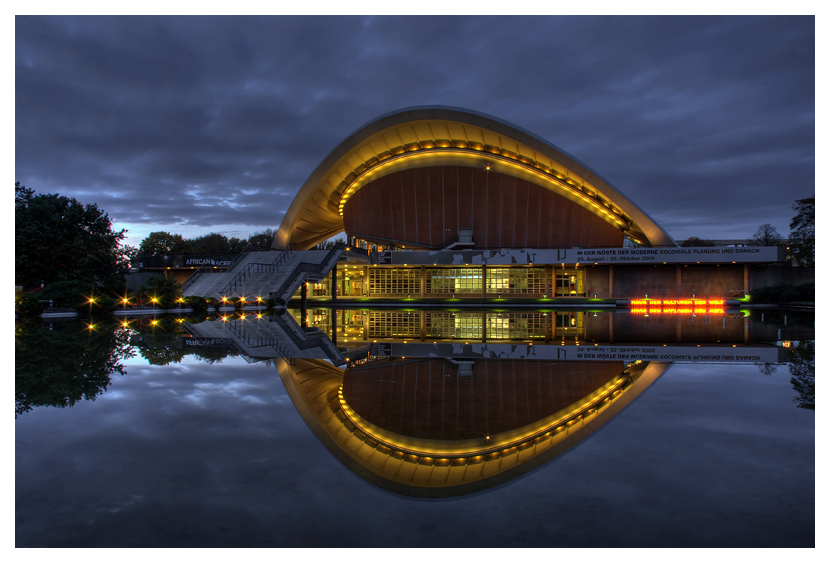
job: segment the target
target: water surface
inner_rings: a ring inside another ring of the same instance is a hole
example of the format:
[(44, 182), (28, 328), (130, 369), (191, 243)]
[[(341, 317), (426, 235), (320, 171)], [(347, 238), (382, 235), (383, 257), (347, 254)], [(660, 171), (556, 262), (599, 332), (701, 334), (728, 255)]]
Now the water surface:
[[(105, 324), (92, 332), (79, 321), (20, 330), (17, 337), (16, 502), (16, 545), (60, 547), (508, 547), (809, 547), (814, 545), (814, 411), (809, 408), (809, 377), (794, 378), (788, 365), (676, 363), (610, 421), (566, 453), (517, 478), (476, 493), (437, 500), (402, 496), (363, 478), (339, 461), (305, 422), (284, 387), (273, 360), (257, 361), (229, 349), (203, 350), (197, 355), (181, 347), (181, 338), (144, 326), (126, 330)], [(755, 332), (774, 338), (794, 326), (767, 326), (769, 315)], [(35, 347), (53, 351), (33, 357)], [(776, 346), (774, 339), (755, 344)]]

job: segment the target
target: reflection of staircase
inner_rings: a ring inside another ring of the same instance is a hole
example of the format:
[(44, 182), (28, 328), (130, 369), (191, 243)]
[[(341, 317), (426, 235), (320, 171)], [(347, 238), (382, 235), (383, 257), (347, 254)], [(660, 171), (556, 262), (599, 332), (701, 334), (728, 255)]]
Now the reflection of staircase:
[(307, 358), (328, 359), (335, 365), (345, 364), (345, 358), (325, 333), (319, 329), (302, 329), (290, 314), (281, 313), (272, 317), (258, 320), (247, 320), (207, 321), (195, 324), (185, 323), (184, 330), (195, 337), (205, 339), (225, 339), (231, 341), (234, 349), (245, 355), (255, 358), (271, 358), (280, 357), (292, 364), (295, 358)]
[(269, 318), (282, 327), (285, 333), (299, 350), (307, 350), (315, 348), (320, 348), (334, 365), (341, 365), (346, 362), (345, 358), (327, 335), (323, 331), (318, 328), (301, 328), (290, 314), (282, 313)]

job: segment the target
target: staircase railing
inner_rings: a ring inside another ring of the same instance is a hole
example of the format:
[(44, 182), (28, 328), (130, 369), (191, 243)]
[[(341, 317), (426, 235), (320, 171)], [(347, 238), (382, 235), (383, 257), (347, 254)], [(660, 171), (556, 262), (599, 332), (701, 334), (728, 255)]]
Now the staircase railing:
[[(212, 264), (203, 264), (188, 277), (182, 284), (181, 288), (182, 294), (187, 288), (191, 287), (200, 276), (207, 271), (213, 269)], [(235, 265), (250, 252), (256, 249), (261, 249), (263, 248), (257, 245), (248, 244), (231, 262), (227, 270), (232, 270)]]
[(345, 364), (346, 360), (325, 332), (318, 328), (301, 329), (290, 314), (284, 313), (275, 315), (269, 319), (278, 323), (283, 329), (285, 333), (293, 342), (298, 349), (303, 350), (316, 347), (322, 348), (334, 365), (340, 365)]
[(248, 264), (229, 281), (223, 289), (218, 292), (220, 295), (225, 296), (229, 293), (236, 290), (240, 284), (246, 282), (249, 275), (259, 273), (276, 273), (293, 254), (293, 245), (280, 253), (275, 260), (270, 263), (252, 263)]
[[(345, 248), (345, 244), (337, 243), (332, 247), (324, 258), (322, 262), (313, 263), (309, 262), (299, 262), (293, 271), (274, 294), (277, 304), (281, 301), (283, 306), (290, 300), (290, 296), (286, 300), (285, 295), (298, 280), (302, 283), (302, 278), (320, 279), (328, 274)], [(297, 285), (295, 285), (291, 295), (296, 289)], [(333, 258), (334, 263), (330, 264)]]
[(261, 337), (253, 338), (248, 335), (247, 331), (237, 328), (236, 324), (232, 322), (228, 325), (229, 331), (233, 334), (250, 349), (257, 348), (269, 347), (274, 349), (280, 356), (284, 360), (290, 365), (295, 365), (295, 357), (289, 352), (280, 339), (274, 338), (263, 338)]
[(203, 264), (196, 270), (182, 283), (181, 290), (182, 294), (190, 287), (191, 287), (198, 278), (209, 269), (213, 269), (213, 265)]

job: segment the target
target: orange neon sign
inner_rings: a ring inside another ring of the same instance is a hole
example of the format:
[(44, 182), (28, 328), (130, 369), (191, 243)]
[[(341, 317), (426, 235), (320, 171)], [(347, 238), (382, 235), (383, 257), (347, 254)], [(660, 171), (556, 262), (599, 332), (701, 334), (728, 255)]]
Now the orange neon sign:
[(724, 308), (690, 307), (683, 307), (679, 308), (675, 307), (660, 308), (650, 307), (637, 307), (629, 309), (632, 314), (643, 314), (647, 315), (662, 314), (724, 314)]
[(630, 299), (630, 306), (660, 306), (669, 305), (673, 306), (680, 305), (699, 307), (711, 306), (716, 305), (722, 306), (726, 303), (724, 299), (710, 299), (684, 298), (656, 299), (647, 298), (643, 299)]

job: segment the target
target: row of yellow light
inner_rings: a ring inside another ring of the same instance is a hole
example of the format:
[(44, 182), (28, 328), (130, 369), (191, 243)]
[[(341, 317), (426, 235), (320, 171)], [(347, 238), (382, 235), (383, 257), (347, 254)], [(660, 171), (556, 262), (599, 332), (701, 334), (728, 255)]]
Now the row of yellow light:
[[(252, 301), (246, 300), (245, 296), (240, 296), (239, 300), (243, 303), (248, 302), (254, 302)], [(230, 300), (225, 296), (223, 296), (221, 300), (224, 303), (226, 303)], [(263, 300), (260, 295), (256, 297), (256, 302), (260, 303)]]
[[(531, 162), (527, 163), (504, 155), (491, 152), (492, 158), (510, 166), (526, 171), (548, 183), (552, 184), (558, 188), (568, 190), (570, 194), (577, 197), (594, 208), (596, 212), (601, 213), (620, 228), (629, 227), (617, 214), (621, 212), (609, 204), (599, 202), (584, 193), (577, 183), (571, 179), (554, 170), (546, 171), (540, 164)], [(390, 167), (403, 158), (414, 158), (417, 151), (422, 153), (416, 156), (426, 156), (448, 153), (459, 156), (474, 156), (480, 158), (476, 153), (485, 149), (440, 147), (436, 148), (414, 148), (407, 152), (402, 152), (384, 158), (360, 173), (344, 190), (339, 203), (339, 213), (342, 217), (345, 204), (350, 198), (364, 183), (367, 178), (373, 178), (379, 174), (383, 168)], [(610, 212), (606, 207), (610, 207)]]
[(349, 421), (365, 435), (364, 442), (371, 440), (380, 446), (384, 446), (400, 456), (421, 464), (432, 465), (438, 462), (475, 463), (511, 454), (515, 451), (532, 446), (566, 430), (588, 415), (594, 415), (625, 391), (624, 385), (628, 380), (627, 376), (621, 376), (606, 384), (594, 393), (594, 397), (585, 401), (580, 405), (543, 428), (522, 439), (494, 446), (490, 445), (491, 438), (488, 434), (484, 439), (487, 446), (476, 452), (457, 453), (453, 452), (442, 452), (448, 457), (436, 458), (426, 452), (410, 449), (385, 440), (373, 434), (363, 425), (359, 424), (360, 416), (349, 406), (344, 397), (342, 383), (338, 389), (338, 402), (342, 411)]
[[(254, 316), (258, 319), (262, 319), (263, 315), (260, 313), (258, 313), (254, 315), (250, 315), (240, 314), (239, 316), (239, 320), (245, 321), (248, 316)], [(223, 322), (230, 320), (230, 316), (224, 315), (220, 317)]]

